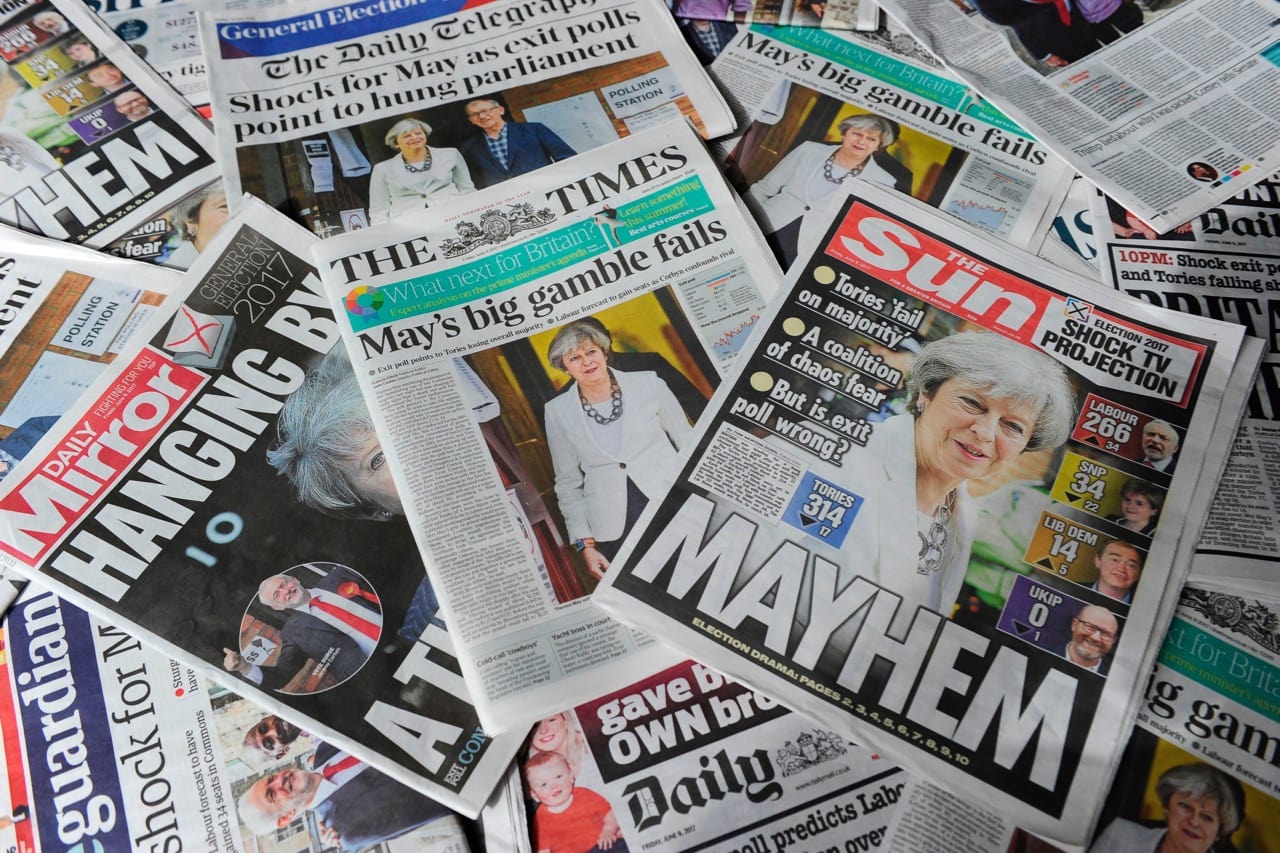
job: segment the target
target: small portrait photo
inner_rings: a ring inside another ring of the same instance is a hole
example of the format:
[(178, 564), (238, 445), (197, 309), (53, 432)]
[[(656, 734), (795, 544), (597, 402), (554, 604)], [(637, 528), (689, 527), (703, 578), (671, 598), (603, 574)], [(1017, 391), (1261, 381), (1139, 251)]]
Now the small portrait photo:
[(1186, 168), (1188, 175), (1195, 180), (1206, 183), (1215, 181), (1219, 178), (1219, 174), (1218, 170), (1209, 164), (1202, 161), (1192, 161)]
[(354, 569), (334, 563), (312, 561), (264, 578), (246, 609), (240, 626), (237, 650), (224, 649), (224, 668), (265, 689), (294, 694), (310, 694), (330, 689), (354, 677), (377, 647), (383, 631), (381, 602), (367, 579)]
[(1111, 663), (1110, 657), (1120, 636), (1123, 622), (1107, 607), (1086, 602), (1024, 576), (1017, 576), (997, 624), (1001, 631), (1058, 656), (1080, 668), (1105, 676)]
[(609, 567), (648, 501), (663, 494), (679, 471), (679, 452), (689, 446), (697, 419), (718, 382), (718, 373), (673, 294), (665, 288), (466, 358), (465, 369), (474, 372), (476, 385), (498, 404), (476, 412), (504, 486), (517, 498), (522, 526), (533, 536), (531, 547), (548, 578), (556, 602), (569, 602), (590, 593)]

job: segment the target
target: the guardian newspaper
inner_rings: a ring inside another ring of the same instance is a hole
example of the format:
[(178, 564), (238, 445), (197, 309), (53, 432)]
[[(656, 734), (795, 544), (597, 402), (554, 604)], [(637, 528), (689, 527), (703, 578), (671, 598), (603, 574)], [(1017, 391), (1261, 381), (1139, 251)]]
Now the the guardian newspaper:
[(1280, 79), (1274, 25), (1277, 4), (1260, 0), (1183, 0), (1104, 3), (1037, 3), (1020, 0), (884, 0), (883, 6), (953, 70), (1110, 195), (1158, 231), (1170, 230), (1272, 173), (1280, 156)]
[[(1141, 305), (994, 242), (894, 193), (870, 185), (845, 201), (813, 254), (791, 268), (786, 296), (775, 303), (699, 426), (693, 454), (668, 498), (654, 502), (592, 599), (606, 611), (952, 788), (960, 788), (1050, 837), (1079, 842), (1088, 830), (1130, 719), (1137, 685), (1187, 565), (1176, 547), (1202, 464), (1195, 451), (1211, 438), (1242, 339), (1242, 329)], [(1173, 476), (1145, 461), (1141, 429), (1153, 420), (1174, 425), (1193, 450)], [(1166, 515), (1135, 527), (1123, 509), (1135, 487), (1161, 495)]]
[(441, 212), (438, 224), (421, 228), (398, 225), (317, 243), (316, 258), (376, 421), (384, 452), (455, 639), (457, 654), (486, 728), (510, 730), (621, 685), (667, 661), (650, 638), (630, 631), (589, 604), (588, 596), (608, 568), (644, 504), (670, 485), (699, 415), (782, 279), (759, 234), (692, 129), (678, 122), (537, 172)]
[(245, 216), (230, 221), (187, 279), (185, 294), (139, 333), (140, 341), (93, 384), (60, 430), (48, 433), (0, 486), (0, 540), (5, 562), (184, 662), (458, 810), (474, 816), (503, 775), (515, 746), (490, 739), (477, 721), (410, 531), (378, 484), (353, 477), (374, 431), (313, 266), (306, 257), (314, 237), (257, 201), (247, 203)]
[(252, 192), (325, 237), (412, 215), (674, 118), (687, 118), (709, 139), (734, 129), (727, 106), (684, 42), (666, 8), (657, 0), (509, 0), (475, 5), (449, 0), (334, 2), (330, 0), (247, 14), (201, 12), (205, 52), (219, 67), (212, 81), (214, 118), (231, 196)]

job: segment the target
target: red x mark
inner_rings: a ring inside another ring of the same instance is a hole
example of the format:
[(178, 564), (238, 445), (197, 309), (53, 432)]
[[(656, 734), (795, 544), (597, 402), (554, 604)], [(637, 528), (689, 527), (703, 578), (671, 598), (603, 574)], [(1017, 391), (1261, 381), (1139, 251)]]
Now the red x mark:
[(193, 327), (194, 331), (189, 335), (179, 340), (170, 342), (170, 348), (175, 348), (194, 338), (198, 339), (208, 355), (212, 356), (212, 347), (203, 337), (202, 332), (211, 327), (216, 327), (220, 324), (215, 320), (211, 321), (203, 325), (199, 325), (184, 304), (181, 308), (183, 315), (187, 317)]

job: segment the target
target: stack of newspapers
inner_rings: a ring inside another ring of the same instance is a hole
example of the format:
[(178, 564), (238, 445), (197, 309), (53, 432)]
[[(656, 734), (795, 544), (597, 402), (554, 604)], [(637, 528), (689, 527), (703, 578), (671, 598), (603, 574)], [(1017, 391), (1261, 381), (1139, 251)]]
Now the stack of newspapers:
[(1132, 0), (1104, 5), (985, 0), (810, 3), (626, 0), (133, 0), (0, 2), (0, 738), (0, 846), (8, 850), (461, 851), (1273, 851), (1280, 828), (1280, 124), (1280, 65), (1272, 1)]

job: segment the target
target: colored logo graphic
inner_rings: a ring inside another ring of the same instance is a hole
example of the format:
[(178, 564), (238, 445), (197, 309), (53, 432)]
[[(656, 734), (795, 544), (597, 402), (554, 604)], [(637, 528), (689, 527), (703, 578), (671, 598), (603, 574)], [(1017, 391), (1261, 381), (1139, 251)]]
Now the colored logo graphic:
[(345, 298), (345, 307), (348, 313), (353, 316), (366, 318), (376, 316), (379, 310), (385, 302), (385, 298), (377, 288), (364, 285), (360, 285), (352, 289)]

